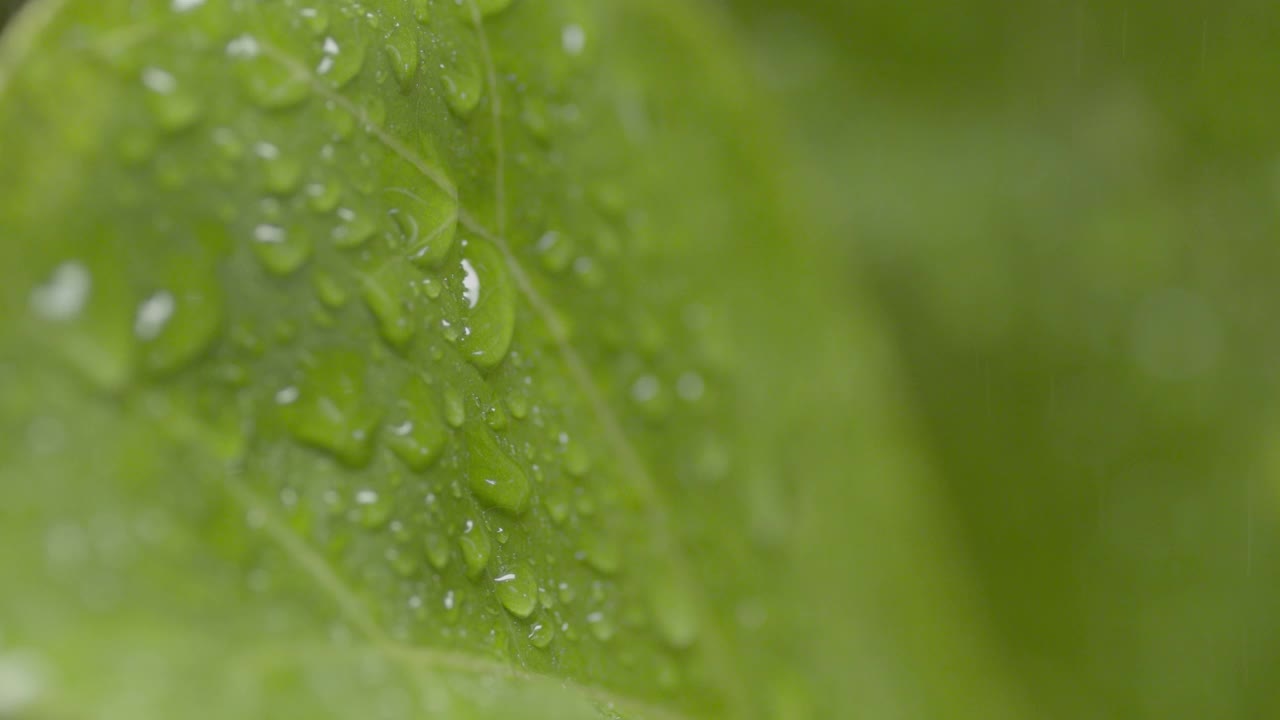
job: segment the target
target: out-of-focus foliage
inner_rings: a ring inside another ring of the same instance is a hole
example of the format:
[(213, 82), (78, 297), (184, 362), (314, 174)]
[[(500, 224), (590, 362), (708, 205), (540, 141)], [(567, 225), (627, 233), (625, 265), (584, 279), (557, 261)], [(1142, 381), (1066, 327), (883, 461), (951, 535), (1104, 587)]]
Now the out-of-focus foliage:
[(834, 250), (844, 257), (850, 286), (871, 288), (896, 340), (913, 403), (944, 485), (939, 500), (960, 535), (985, 607), (985, 626), (1037, 716), (1059, 718), (1259, 718), (1280, 716), (1280, 618), (1280, 558), (1276, 551), (1276, 379), (1280, 261), (1280, 105), (1272, 79), (1280, 59), (1280, 7), (1268, 2), (924, 2), (734, 2), (785, 118), (795, 175)]

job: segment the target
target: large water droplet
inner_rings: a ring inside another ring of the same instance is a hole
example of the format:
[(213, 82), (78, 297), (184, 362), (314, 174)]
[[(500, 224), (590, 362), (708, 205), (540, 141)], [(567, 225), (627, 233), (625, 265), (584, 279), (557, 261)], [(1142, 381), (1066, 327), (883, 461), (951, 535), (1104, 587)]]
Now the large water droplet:
[(500, 363), (510, 348), (515, 326), (516, 289), (510, 278), (503, 255), (494, 247), (485, 241), (473, 240), (467, 246), (459, 266), (463, 296), (462, 320), (464, 329), (459, 345), (465, 357), (480, 369), (491, 368)]
[(387, 422), (387, 444), (396, 455), (413, 470), (420, 472), (432, 465), (442, 455), (448, 436), (448, 432), (439, 414), (430, 389), (422, 379), (414, 377), (402, 389)]
[(507, 610), (519, 618), (528, 618), (537, 607), (537, 583), (531, 571), (522, 567), (494, 578), (498, 599)]
[(469, 485), (478, 498), (485, 504), (518, 514), (528, 509), (531, 490), (529, 480), (523, 470), (500, 446), (490, 430), (481, 426), (473, 428), (467, 435), (468, 445), (468, 473)]
[(374, 430), (379, 416), (377, 409), (367, 401), (364, 384), (364, 361), (355, 353), (338, 351), (306, 359), (303, 381), (282, 399), (278, 393), (276, 399), (287, 427), (299, 441), (329, 452), (347, 465), (359, 467), (367, 464), (372, 455)]
[(478, 577), (488, 564), (492, 550), (492, 544), (487, 532), (477, 521), (468, 519), (464, 523), (462, 532), (458, 540), (464, 563), (467, 569), (467, 576), (473, 578)]

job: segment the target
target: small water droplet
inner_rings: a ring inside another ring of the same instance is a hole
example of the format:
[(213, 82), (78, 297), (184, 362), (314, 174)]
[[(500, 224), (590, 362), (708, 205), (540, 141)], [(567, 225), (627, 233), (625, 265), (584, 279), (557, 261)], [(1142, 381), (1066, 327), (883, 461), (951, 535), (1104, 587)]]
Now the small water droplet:
[(512, 416), (521, 421), (528, 416), (529, 408), (529, 400), (523, 391), (517, 388), (512, 390), (507, 396), (506, 402)]
[(506, 573), (495, 578), (496, 593), (500, 602), (510, 613), (522, 619), (530, 616), (537, 607), (537, 583), (531, 571), (525, 568), (521, 568), (516, 571)]
[(363, 41), (349, 39), (341, 41), (329, 35), (322, 42), (322, 58), (315, 72), (337, 88), (342, 88), (358, 75), (363, 67), (365, 55), (365, 45)]
[(554, 638), (555, 634), (555, 628), (550, 622), (536, 622), (531, 627), (528, 636), (531, 643), (536, 647), (541, 649), (548, 647)]
[(403, 577), (408, 577), (413, 575), (418, 569), (418, 559), (414, 554), (400, 550), (395, 546), (387, 548), (385, 555), (388, 562), (397, 573)]
[(504, 258), (499, 251), (487, 242), (475, 240), (468, 243), (465, 250), (467, 257), (461, 260), (463, 299), (467, 306), (463, 313), (463, 324), (470, 330), (459, 339), (459, 345), (465, 357), (478, 367), (484, 369), (496, 367), (507, 354), (514, 334), (516, 301), (514, 284), (510, 279)]
[(584, 557), (588, 565), (600, 572), (606, 574), (612, 574), (617, 572), (621, 564), (621, 550), (616, 540), (610, 536), (599, 532), (590, 532), (584, 537), (583, 548)]
[(356, 508), (359, 514), (362, 525), (368, 528), (377, 528), (383, 526), (391, 514), (392, 506), (389, 497), (371, 489), (360, 489), (355, 496)]
[(438, 460), (443, 452), (449, 434), (439, 414), (430, 389), (422, 379), (414, 377), (401, 388), (394, 408), (388, 418), (387, 446), (411, 469), (421, 472)]
[(511, 5), (512, 0), (475, 0), (476, 6), (482, 15), (486, 17), (498, 14), (507, 8)]
[(478, 498), (485, 504), (517, 514), (523, 513), (528, 508), (531, 489), (526, 473), (499, 445), (492, 432), (482, 426), (475, 428), (467, 434), (468, 446), (468, 471), (469, 485)]
[(379, 416), (378, 410), (367, 401), (364, 386), (364, 363), (358, 354), (347, 352), (335, 352), (307, 359), (303, 382), (299, 385), (295, 401), (280, 406), (286, 426), (299, 441), (329, 452), (347, 465), (361, 467), (368, 463), (372, 455), (374, 430)]
[(403, 90), (407, 92), (412, 89), (419, 62), (419, 52), (416, 29), (409, 26), (397, 24), (386, 39), (384, 47), (394, 75)]
[(488, 564), (492, 550), (492, 545), (487, 532), (478, 522), (469, 519), (464, 522), (463, 530), (458, 540), (464, 563), (467, 569), (467, 576), (473, 578), (478, 577)]
[(649, 586), (649, 603), (658, 632), (667, 644), (676, 649), (683, 649), (692, 645), (698, 635), (699, 623), (697, 609), (690, 595), (671, 576), (661, 576)]
[(565, 235), (557, 231), (548, 231), (541, 236), (536, 244), (536, 249), (539, 255), (543, 267), (552, 272), (560, 272), (567, 268), (573, 256), (573, 244)]
[(190, 127), (201, 117), (203, 110), (202, 105), (195, 94), (180, 85), (174, 76), (160, 68), (150, 67), (142, 71), (142, 81), (147, 90), (146, 104), (159, 126), (165, 131), (174, 132)]
[(585, 32), (581, 26), (576, 24), (570, 24), (561, 29), (561, 41), (562, 47), (566, 53), (572, 56), (579, 56), (583, 51), (586, 44), (586, 37)]
[(235, 60), (235, 72), (242, 88), (252, 102), (266, 109), (274, 110), (296, 107), (309, 98), (311, 90), (310, 82), (304, 74), (296, 71), (294, 67), (282, 63), (262, 52), (258, 41), (250, 35), (242, 35), (229, 42), (226, 53)]
[(444, 413), (446, 421), (452, 428), (460, 428), (466, 421), (466, 410), (464, 396), (454, 386), (447, 386), (443, 391)]
[(398, 226), (410, 260), (420, 268), (427, 269), (437, 267), (448, 254), (453, 246), (456, 230), (458, 210), (457, 199), (438, 188), (420, 188), (417, 192), (398, 187), (387, 190), (400, 200), (400, 204), (389, 213)]
[(361, 297), (375, 318), (379, 333), (386, 342), (397, 349), (405, 347), (414, 334), (416, 326), (412, 321), (404, 294), (408, 289), (408, 281), (404, 279), (398, 271), (400, 267), (397, 263), (389, 263), (378, 270), (358, 275), (361, 289)]
[(370, 238), (377, 229), (377, 225), (370, 215), (363, 213), (359, 213), (347, 207), (340, 207), (335, 211), (340, 223), (334, 226), (330, 233), (334, 246), (341, 248), (352, 248), (360, 246)]
[(451, 57), (451, 63), (445, 67), (440, 75), (446, 102), (452, 112), (463, 119), (469, 117), (479, 103), (484, 89), (484, 77), (480, 64), (471, 50), (465, 47), (456, 49)]
[(29, 305), (35, 313), (48, 320), (62, 322), (74, 319), (81, 313), (89, 296), (92, 285), (91, 274), (84, 265), (76, 261), (69, 261), (61, 264), (55, 268), (49, 281), (33, 289), (29, 298)]
[(431, 566), (437, 570), (442, 570), (447, 566), (449, 558), (449, 547), (445, 538), (439, 534), (434, 532), (428, 532), (424, 537), (424, 546), (426, 555)]
[(310, 256), (312, 248), (310, 240), (303, 233), (291, 233), (281, 226), (267, 223), (256, 225), (253, 231), (253, 250), (264, 268), (277, 275), (289, 275), (302, 266)]
[(690, 371), (681, 374), (677, 380), (676, 389), (677, 395), (683, 400), (687, 402), (695, 402), (702, 398), (705, 391), (705, 384), (701, 376), (697, 372)]
[(601, 611), (596, 611), (588, 614), (586, 618), (589, 630), (595, 638), (602, 642), (606, 642), (613, 638), (616, 631), (615, 627), (611, 620)]
[(317, 295), (323, 304), (330, 308), (335, 309), (342, 307), (347, 302), (347, 291), (332, 274), (322, 271), (317, 271), (313, 277), (313, 282)]

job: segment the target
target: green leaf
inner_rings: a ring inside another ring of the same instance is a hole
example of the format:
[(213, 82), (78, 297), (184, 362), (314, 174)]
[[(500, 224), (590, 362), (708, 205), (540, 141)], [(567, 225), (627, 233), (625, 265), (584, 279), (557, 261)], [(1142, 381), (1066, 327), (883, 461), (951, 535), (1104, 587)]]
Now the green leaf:
[[(784, 185), (785, 176), (721, 20), (689, 5), (643, 0), (610, 2), (41, 0), (22, 11), (0, 44), (0, 437), (0, 687), (0, 711), (34, 717), (806, 717), (936, 706), (959, 718), (1012, 715), (996, 669), (969, 629), (970, 608), (920, 487), (928, 482), (893, 394), (880, 332), (865, 314), (841, 311)], [(922, 676), (938, 696), (919, 700), (909, 677)]]

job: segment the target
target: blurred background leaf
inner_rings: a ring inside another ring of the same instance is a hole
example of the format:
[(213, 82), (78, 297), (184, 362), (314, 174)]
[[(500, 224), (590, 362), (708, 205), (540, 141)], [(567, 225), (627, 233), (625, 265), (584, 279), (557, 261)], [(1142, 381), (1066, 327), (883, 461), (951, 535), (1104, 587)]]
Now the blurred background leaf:
[(893, 336), (913, 403), (942, 482), (938, 500), (970, 560), (988, 630), (1037, 714), (1057, 718), (1255, 718), (1280, 716), (1280, 624), (1271, 610), (1280, 598), (1274, 503), (1276, 310), (1278, 180), (1275, 75), (1280, 7), (1268, 2), (794, 2), (747, 0), (729, 3), (750, 39), (786, 127), (794, 182), (845, 267), (849, 286), (869, 289)]

